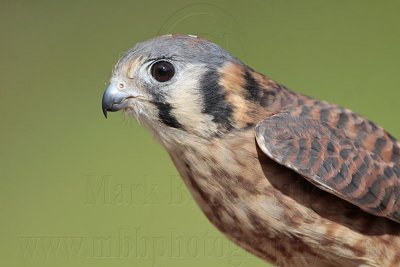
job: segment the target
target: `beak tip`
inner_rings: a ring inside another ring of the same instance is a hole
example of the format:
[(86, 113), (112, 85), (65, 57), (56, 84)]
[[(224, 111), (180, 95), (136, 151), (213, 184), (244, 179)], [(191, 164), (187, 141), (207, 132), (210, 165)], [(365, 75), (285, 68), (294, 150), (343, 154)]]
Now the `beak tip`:
[(109, 94), (107, 92), (108, 89), (105, 89), (107, 90), (103, 93), (102, 102), (101, 100), (102, 104), (102, 111), (105, 118), (107, 119), (107, 113), (109, 105), (108, 101), (109, 102), (110, 101), (109, 96)]

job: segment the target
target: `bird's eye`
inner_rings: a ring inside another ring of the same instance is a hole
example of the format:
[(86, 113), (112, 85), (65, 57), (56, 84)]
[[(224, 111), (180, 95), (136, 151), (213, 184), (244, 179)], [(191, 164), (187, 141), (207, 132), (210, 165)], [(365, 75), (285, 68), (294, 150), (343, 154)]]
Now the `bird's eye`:
[(155, 79), (160, 82), (166, 82), (168, 81), (174, 76), (175, 72), (174, 66), (169, 62), (167, 61), (157, 61), (159, 62), (155, 62), (151, 67), (151, 74), (154, 78)]

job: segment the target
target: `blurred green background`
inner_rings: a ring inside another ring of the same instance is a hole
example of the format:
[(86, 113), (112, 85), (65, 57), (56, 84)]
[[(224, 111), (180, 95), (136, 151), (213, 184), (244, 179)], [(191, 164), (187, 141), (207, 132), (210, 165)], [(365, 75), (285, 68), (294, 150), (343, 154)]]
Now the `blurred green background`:
[(106, 121), (101, 112), (101, 97), (113, 66), (121, 54), (138, 41), (168, 32), (197, 34), (215, 41), (253, 67), (294, 90), (351, 108), (383, 126), (396, 136), (400, 136), (399, 120), (400, 74), (400, 1), (309, 1), (189, 1), (185, 3), (181, 1), (24, 1), (2, 1), (0, 11), (0, 97), (1, 101), (0, 198), (0, 266), (266, 266), (263, 262), (233, 245), (217, 232), (193, 202), (165, 151), (134, 121), (124, 119), (121, 113), (111, 114)]

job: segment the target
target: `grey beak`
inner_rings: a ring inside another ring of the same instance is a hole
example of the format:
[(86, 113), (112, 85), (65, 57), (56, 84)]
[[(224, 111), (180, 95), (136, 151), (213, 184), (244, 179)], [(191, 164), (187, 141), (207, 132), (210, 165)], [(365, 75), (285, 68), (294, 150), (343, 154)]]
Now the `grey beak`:
[(110, 83), (105, 91), (104, 91), (102, 99), (102, 110), (105, 117), (107, 118), (107, 112), (110, 111), (112, 112), (120, 110), (126, 107), (126, 102), (125, 104), (127, 98), (133, 98), (137, 96), (137, 95), (129, 93), (128, 92), (117, 89), (116, 85), (112, 83)]

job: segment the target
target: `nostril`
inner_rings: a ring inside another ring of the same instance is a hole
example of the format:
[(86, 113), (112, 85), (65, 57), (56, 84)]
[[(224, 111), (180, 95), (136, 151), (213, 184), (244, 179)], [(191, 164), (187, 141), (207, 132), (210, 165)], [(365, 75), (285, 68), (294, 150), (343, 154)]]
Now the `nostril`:
[(119, 83), (118, 85), (119, 89), (123, 89), (124, 88), (124, 84), (123, 83)]

